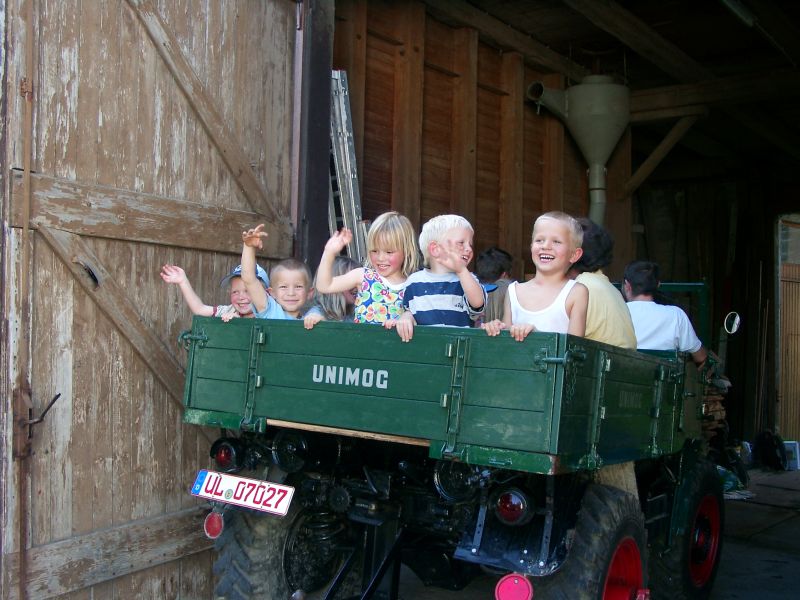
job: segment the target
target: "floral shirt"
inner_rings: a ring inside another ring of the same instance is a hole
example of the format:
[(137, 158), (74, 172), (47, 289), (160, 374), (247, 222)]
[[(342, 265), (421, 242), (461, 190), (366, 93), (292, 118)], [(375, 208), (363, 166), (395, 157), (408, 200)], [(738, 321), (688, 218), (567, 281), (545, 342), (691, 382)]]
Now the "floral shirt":
[(382, 324), (387, 321), (399, 318), (403, 311), (403, 293), (405, 284), (393, 285), (383, 280), (375, 270), (365, 267), (361, 286), (355, 301), (354, 322), (361, 323)]

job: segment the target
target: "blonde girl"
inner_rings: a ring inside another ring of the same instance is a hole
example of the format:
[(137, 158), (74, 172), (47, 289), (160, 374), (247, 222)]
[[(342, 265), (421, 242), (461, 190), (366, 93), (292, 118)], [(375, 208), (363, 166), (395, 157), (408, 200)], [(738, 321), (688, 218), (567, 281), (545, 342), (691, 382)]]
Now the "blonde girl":
[(368, 256), (363, 267), (356, 268), (342, 275), (334, 276), (332, 270), (335, 258), (352, 239), (352, 232), (345, 228), (333, 235), (326, 244), (317, 273), (317, 291), (324, 293), (335, 293), (357, 288), (353, 320), (358, 323), (382, 324), (388, 327), (403, 313), (403, 294), (406, 278), (418, 269), (419, 255), (414, 229), (408, 219), (395, 211), (382, 214), (372, 223), (367, 236)]
[[(343, 292), (326, 294), (317, 293), (311, 306), (304, 314), (304, 325), (306, 329), (312, 329), (316, 323), (324, 320), (333, 321), (353, 321), (353, 313), (356, 297), (359, 290), (354, 287)], [(359, 262), (349, 257), (340, 255), (335, 257), (331, 273), (335, 277), (343, 275), (359, 267)], [(317, 289), (317, 281), (315, 277), (314, 288)]]

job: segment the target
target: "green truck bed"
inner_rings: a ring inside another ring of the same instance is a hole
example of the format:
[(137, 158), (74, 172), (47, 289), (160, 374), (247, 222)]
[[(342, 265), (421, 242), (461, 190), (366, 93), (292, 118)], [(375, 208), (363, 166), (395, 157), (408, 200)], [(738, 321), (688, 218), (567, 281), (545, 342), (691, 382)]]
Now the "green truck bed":
[(533, 333), (521, 344), (504, 335), (491, 339), (481, 330), (417, 327), (412, 342), (403, 344), (395, 332), (372, 326), (324, 322), (307, 332), (300, 322), (240, 319), (225, 324), (220, 319), (195, 317), (191, 331), (182, 335), (190, 352), (184, 401), (186, 422), (244, 431), (264, 432), (270, 425), (315, 430), (429, 446), (430, 456), (537, 473), (551, 474), (585, 469), (678, 451), (687, 437), (699, 434), (697, 398), (684, 391), (684, 359), (680, 356), (648, 355), (562, 334)]

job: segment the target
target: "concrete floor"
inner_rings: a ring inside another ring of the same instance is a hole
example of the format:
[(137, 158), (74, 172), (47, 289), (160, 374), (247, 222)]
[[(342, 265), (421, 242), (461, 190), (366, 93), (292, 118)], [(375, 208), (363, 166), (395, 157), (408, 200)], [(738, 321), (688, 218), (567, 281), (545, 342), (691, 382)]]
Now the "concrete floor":
[[(726, 519), (722, 558), (711, 600), (786, 600), (800, 597), (800, 471), (782, 472), (750, 470), (751, 481), (748, 491), (754, 495), (749, 499), (726, 500)], [(399, 594), (403, 600), (489, 600), (493, 598), (496, 579), (486, 576), (473, 581), (465, 590), (456, 592), (424, 587), (413, 573), (404, 568)]]

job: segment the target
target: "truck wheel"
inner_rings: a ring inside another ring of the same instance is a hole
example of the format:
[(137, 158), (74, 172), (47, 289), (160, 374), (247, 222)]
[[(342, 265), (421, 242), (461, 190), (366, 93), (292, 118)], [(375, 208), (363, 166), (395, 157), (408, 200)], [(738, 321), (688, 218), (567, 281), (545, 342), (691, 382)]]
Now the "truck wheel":
[(644, 518), (637, 500), (633, 495), (612, 487), (596, 484), (588, 488), (583, 498), (574, 533), (574, 538), (567, 558), (559, 571), (553, 575), (542, 579), (540, 584), (535, 586), (536, 597), (563, 600), (613, 600), (619, 598), (635, 598), (638, 591), (645, 588), (646, 563), (645, 558), (646, 538)]
[(687, 473), (682, 490), (678, 492), (686, 499), (687, 512), (684, 532), (676, 536), (672, 548), (665, 552), (652, 553), (651, 592), (653, 600), (703, 600), (710, 595), (721, 556), (724, 512), (722, 483), (714, 464), (704, 460), (698, 463), (696, 471)]
[[(298, 589), (311, 593), (327, 587), (346, 558), (347, 551), (341, 546), (347, 535), (348, 522), (335, 514), (300, 507), (299, 503), (291, 507), (284, 518), (230, 510), (225, 516), (225, 528), (215, 544), (218, 554), (213, 570), (218, 579), (214, 594), (229, 600), (285, 600)], [(361, 572), (357, 565), (350, 571), (336, 597), (346, 597), (360, 591)]]

